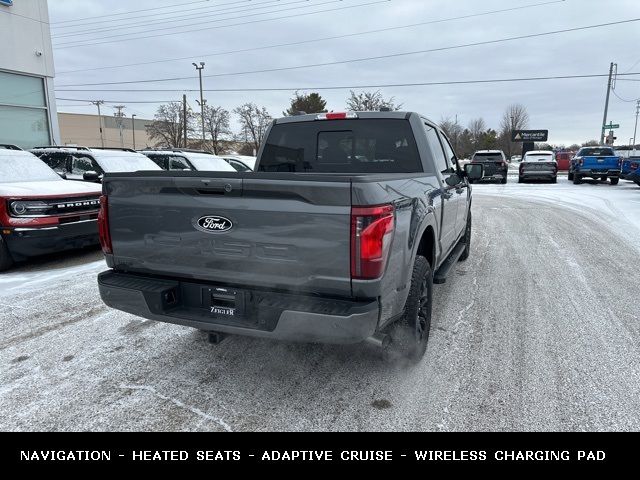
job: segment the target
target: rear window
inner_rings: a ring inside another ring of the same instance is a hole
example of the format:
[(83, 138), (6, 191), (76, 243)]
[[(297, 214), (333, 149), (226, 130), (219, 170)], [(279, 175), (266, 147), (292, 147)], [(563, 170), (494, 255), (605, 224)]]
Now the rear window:
[(613, 149), (609, 148), (583, 148), (578, 152), (578, 156), (584, 157), (585, 156), (615, 156)]
[(473, 161), (478, 162), (502, 162), (503, 158), (501, 154), (499, 153), (476, 153), (473, 157)]
[(280, 124), (273, 126), (268, 137), (259, 165), (259, 171), (274, 172), (358, 173), (415, 173), (422, 172), (422, 167), (412, 130), (408, 121), (399, 119), (360, 119), (354, 120), (320, 121)]

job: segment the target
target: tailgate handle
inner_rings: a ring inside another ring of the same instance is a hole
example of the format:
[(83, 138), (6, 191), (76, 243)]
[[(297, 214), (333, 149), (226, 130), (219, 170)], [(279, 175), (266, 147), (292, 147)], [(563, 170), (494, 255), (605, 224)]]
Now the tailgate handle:
[(197, 193), (204, 195), (222, 195), (230, 193), (234, 191), (232, 184), (227, 182), (221, 183), (211, 184), (211, 180), (205, 179), (201, 181), (203, 187), (197, 188)]

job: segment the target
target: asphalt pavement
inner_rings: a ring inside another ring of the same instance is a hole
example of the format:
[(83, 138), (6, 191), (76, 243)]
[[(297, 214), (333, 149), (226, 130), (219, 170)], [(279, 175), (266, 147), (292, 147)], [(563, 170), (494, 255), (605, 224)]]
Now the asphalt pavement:
[(182, 430), (186, 431), (413, 430), (453, 431), (468, 430), (640, 430), (640, 322), (638, 305), (639, 253), (640, 224), (626, 211), (639, 211), (640, 189), (624, 181), (617, 187), (601, 184), (570, 185), (564, 178), (556, 185), (482, 185), (474, 185), (472, 253), (468, 261), (459, 264), (446, 284), (435, 288), (432, 332), (426, 356), (417, 366), (385, 362), (377, 349), (368, 345), (346, 346), (292, 344), (232, 336), (216, 347), (208, 344), (204, 335), (191, 329), (148, 321), (105, 307), (100, 300), (95, 275), (106, 268), (98, 250), (77, 252), (40, 259), (0, 275), (0, 430), (24, 431)]

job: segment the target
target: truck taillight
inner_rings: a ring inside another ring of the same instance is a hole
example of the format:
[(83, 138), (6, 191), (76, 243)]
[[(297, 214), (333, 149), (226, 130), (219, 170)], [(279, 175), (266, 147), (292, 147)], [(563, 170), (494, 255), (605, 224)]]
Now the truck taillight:
[(331, 112), (327, 113), (324, 113), (317, 115), (316, 120), (329, 120), (350, 119), (354, 119), (359, 118), (357, 114), (353, 112)]
[(104, 195), (100, 197), (100, 210), (98, 216), (98, 228), (99, 238), (102, 249), (105, 254), (113, 254), (112, 244), (109, 226), (108, 209), (108, 197)]
[(384, 272), (388, 258), (392, 238), (395, 228), (395, 210), (393, 205), (383, 205), (379, 206), (352, 207), (351, 214), (351, 279), (359, 279), (368, 280), (380, 278)]

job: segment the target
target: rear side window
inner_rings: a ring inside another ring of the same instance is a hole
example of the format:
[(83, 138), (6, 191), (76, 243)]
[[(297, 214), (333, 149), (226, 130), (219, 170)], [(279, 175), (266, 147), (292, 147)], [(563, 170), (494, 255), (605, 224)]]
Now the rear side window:
[(270, 172), (359, 173), (415, 173), (422, 172), (422, 167), (412, 130), (408, 121), (399, 119), (361, 119), (355, 120), (320, 121), (273, 125), (268, 137), (260, 162), (259, 170)]

